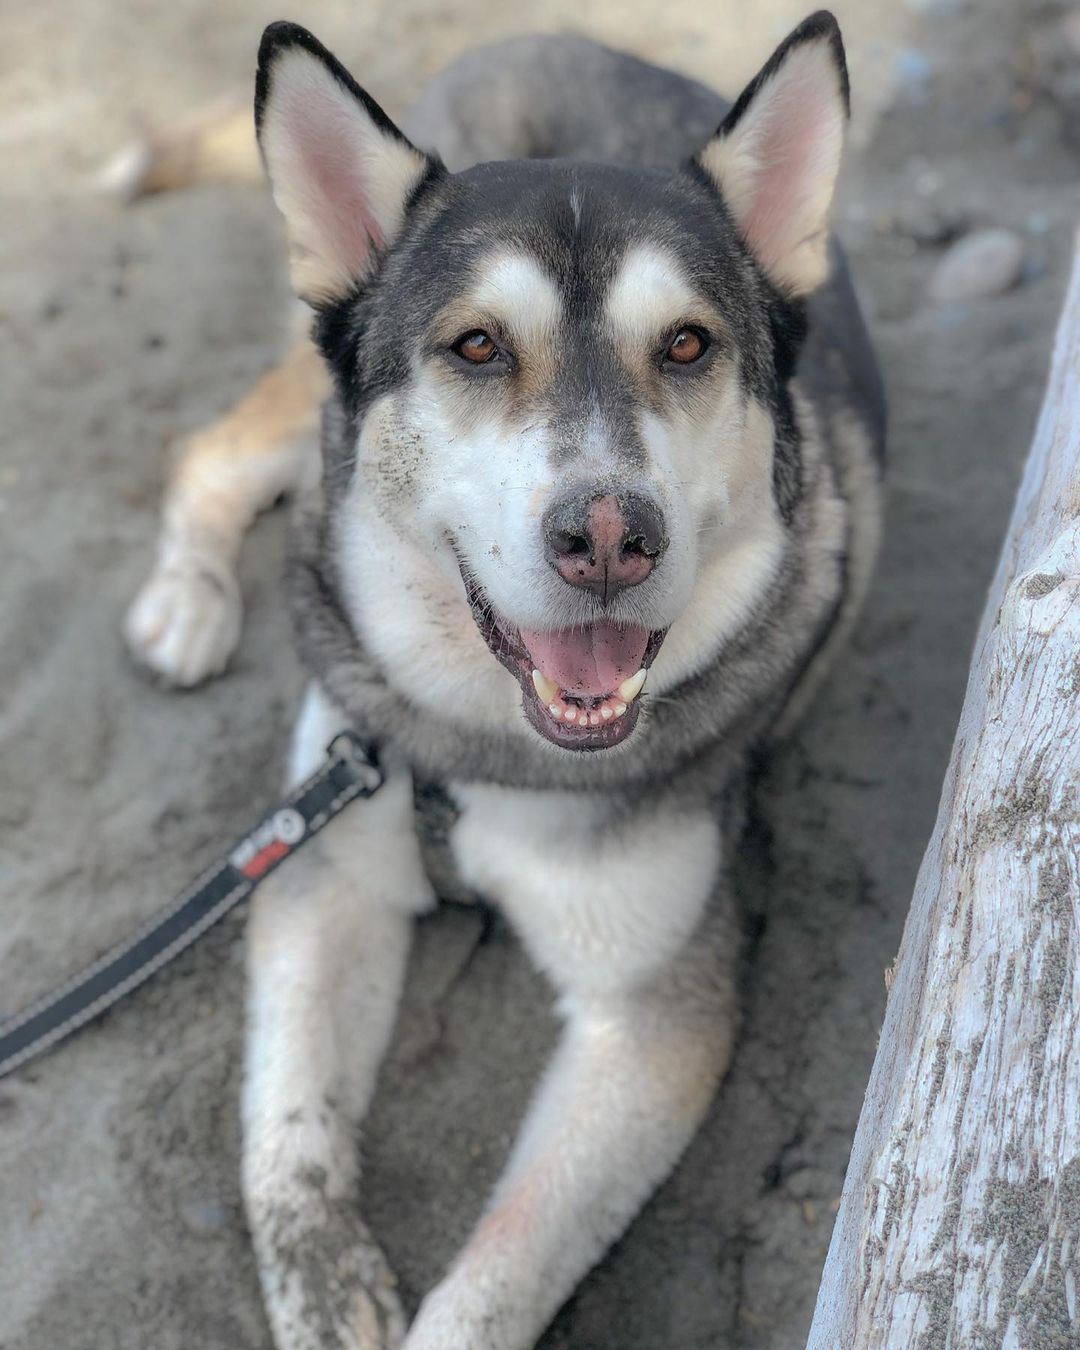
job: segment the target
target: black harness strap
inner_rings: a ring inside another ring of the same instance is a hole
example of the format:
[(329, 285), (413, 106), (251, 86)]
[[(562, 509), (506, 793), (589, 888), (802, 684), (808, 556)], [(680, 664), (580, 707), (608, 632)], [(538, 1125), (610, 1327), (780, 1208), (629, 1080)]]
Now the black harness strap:
[(357, 797), (370, 797), (385, 781), (373, 748), (349, 732), (334, 739), (320, 768), (262, 820), (236, 846), (224, 861), (210, 867), (173, 903), (83, 971), (24, 1010), (0, 1022), (0, 1079), (38, 1056), (104, 1012), (176, 957), (250, 894), (258, 883)]

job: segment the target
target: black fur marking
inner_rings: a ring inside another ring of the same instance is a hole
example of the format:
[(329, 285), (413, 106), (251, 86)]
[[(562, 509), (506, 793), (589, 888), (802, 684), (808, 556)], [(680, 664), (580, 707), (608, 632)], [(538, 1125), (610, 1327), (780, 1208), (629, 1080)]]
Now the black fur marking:
[(773, 418), (776, 429), (773, 470), (773, 486), (775, 498), (784, 523), (790, 525), (802, 494), (803, 478), (800, 438), (789, 387), (807, 337), (808, 323), (805, 303), (788, 301), (777, 293), (769, 307), (769, 321), (772, 334), (776, 381)]

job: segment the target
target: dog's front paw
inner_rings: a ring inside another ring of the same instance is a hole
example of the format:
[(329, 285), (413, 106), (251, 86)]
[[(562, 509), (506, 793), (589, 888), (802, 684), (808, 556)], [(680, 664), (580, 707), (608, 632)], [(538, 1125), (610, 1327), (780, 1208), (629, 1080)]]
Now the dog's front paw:
[(223, 671), (238, 643), (242, 624), (242, 603), (238, 581), (231, 564), (206, 554), (181, 554), (156, 567), (132, 603), (124, 623), (124, 635), (134, 658), (172, 685), (189, 688)]
[(425, 1297), (405, 1339), (403, 1350), (516, 1350), (534, 1343), (535, 1337), (501, 1306), (497, 1291), (491, 1290), (483, 1280), (466, 1280), (459, 1271), (448, 1276)]
[(406, 1327), (394, 1277), (382, 1253), (350, 1207), (341, 1205), (314, 1228), (295, 1227), (296, 1212), (285, 1212), (267, 1224), (260, 1224), (259, 1235), (269, 1240), (258, 1265), (276, 1350), (401, 1350)]

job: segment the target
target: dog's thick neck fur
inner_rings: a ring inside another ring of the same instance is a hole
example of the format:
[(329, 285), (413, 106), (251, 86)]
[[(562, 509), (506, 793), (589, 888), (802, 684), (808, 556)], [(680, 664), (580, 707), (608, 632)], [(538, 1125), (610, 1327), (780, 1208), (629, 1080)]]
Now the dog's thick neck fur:
[[(330, 697), (368, 735), (403, 748), (420, 775), (437, 780), (481, 781), (517, 787), (645, 790), (678, 771), (686, 789), (699, 795), (703, 779), (686, 772), (697, 765), (707, 780), (719, 787), (782, 712), (835, 623), (847, 593), (843, 572), (847, 547), (844, 525), (829, 509), (836, 481), (821, 460), (826, 445), (807, 406), (802, 425), (811, 427), (801, 509), (790, 522), (787, 557), (762, 607), (705, 669), (650, 706), (629, 746), (603, 755), (568, 755), (554, 750), (530, 735), (496, 736), (484, 730), (463, 734), (460, 728), (408, 702), (391, 684), (357, 637), (342, 600), (333, 513), (326, 510), (327, 495), (321, 487), (299, 504), (293, 520), (288, 578), (290, 606), (301, 657)], [(350, 420), (335, 400), (324, 410), (324, 454), (330, 466), (348, 455)]]

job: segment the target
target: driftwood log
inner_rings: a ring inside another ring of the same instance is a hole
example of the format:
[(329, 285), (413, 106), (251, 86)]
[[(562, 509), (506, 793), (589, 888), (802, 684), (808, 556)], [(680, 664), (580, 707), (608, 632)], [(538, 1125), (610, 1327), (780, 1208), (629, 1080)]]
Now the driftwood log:
[(1080, 1347), (1080, 250), (1060, 323), (1043, 408), (980, 631), (934, 832), (921, 867), (905, 929), (809, 1338), (809, 1350), (972, 1350)]

